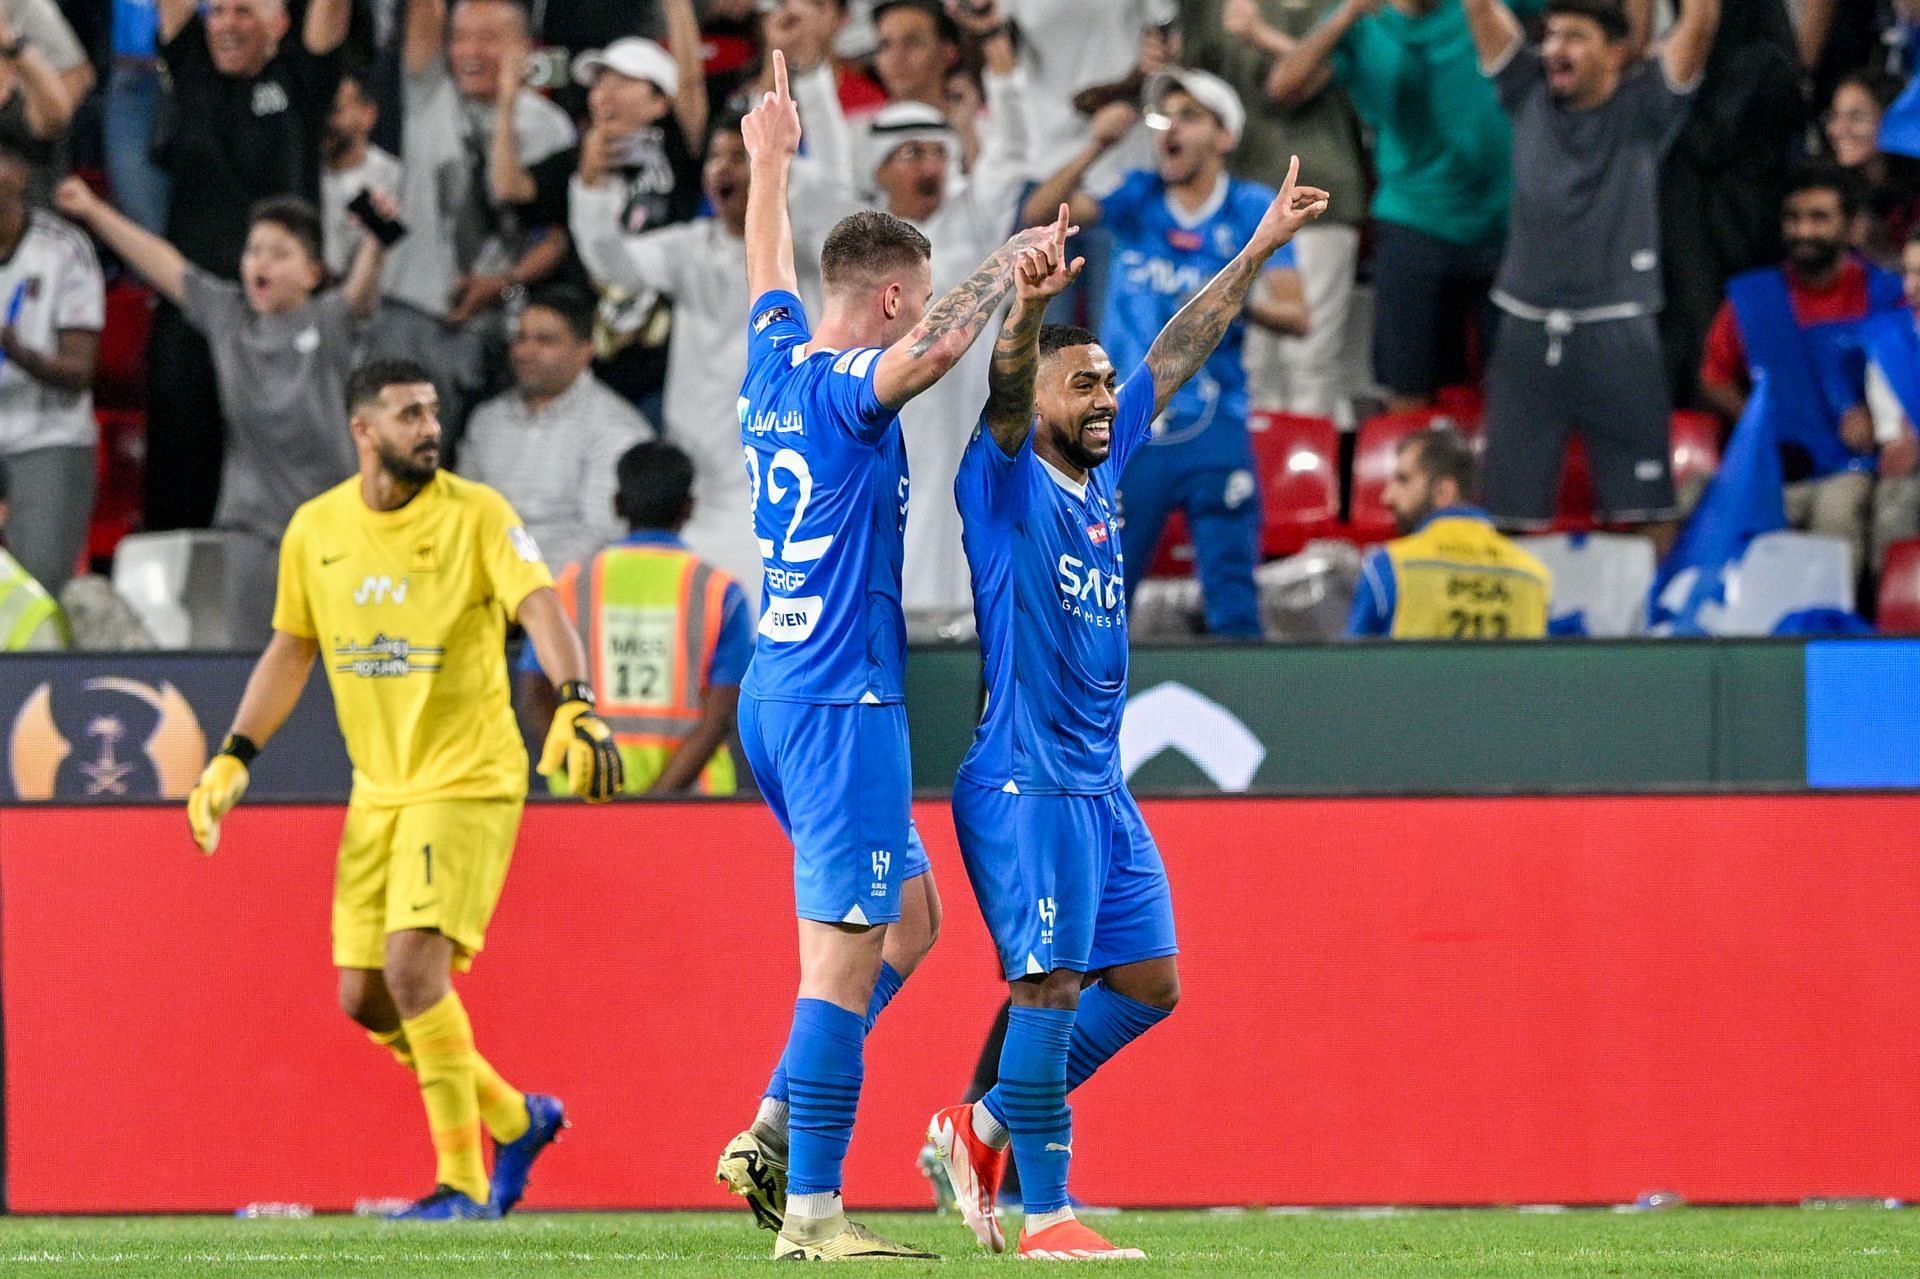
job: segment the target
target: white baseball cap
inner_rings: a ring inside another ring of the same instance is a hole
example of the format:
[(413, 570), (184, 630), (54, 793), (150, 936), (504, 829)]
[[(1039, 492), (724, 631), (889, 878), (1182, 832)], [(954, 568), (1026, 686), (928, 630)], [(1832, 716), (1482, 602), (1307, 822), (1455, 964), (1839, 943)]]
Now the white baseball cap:
[(628, 78), (651, 82), (668, 96), (676, 95), (678, 86), (678, 68), (671, 54), (657, 42), (639, 37), (627, 37), (612, 42), (605, 49), (585, 51), (572, 61), (572, 76), (576, 83), (590, 87), (603, 70), (611, 70)]
[(1236, 91), (1222, 79), (1205, 71), (1183, 68), (1157, 74), (1150, 78), (1145, 87), (1145, 103), (1151, 109), (1169, 92), (1175, 89), (1184, 91), (1215, 117), (1228, 132), (1231, 145), (1237, 146), (1242, 137), (1245, 123), (1245, 109)]

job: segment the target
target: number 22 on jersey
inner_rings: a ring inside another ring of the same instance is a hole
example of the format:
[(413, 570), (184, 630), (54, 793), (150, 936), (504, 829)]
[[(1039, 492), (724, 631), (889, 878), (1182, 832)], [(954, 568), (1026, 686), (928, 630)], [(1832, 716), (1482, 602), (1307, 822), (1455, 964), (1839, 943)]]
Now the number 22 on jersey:
[[(776, 451), (767, 465), (763, 482), (760, 455), (751, 447), (744, 449), (757, 544), (765, 564), (767, 599), (758, 630), (770, 639), (786, 642), (799, 642), (810, 637), (819, 621), (823, 601), (819, 595), (799, 596), (791, 593), (804, 589), (808, 575), (801, 566), (820, 561), (834, 540), (833, 535), (802, 538), (798, 534), (814, 492), (814, 479), (807, 458), (789, 447)], [(780, 541), (759, 535), (762, 493), (776, 522), (778, 508), (791, 496), (794, 504)], [(782, 478), (791, 476), (791, 488)]]
[[(767, 468), (764, 492), (770, 505), (777, 506), (788, 496), (789, 490), (779, 479), (783, 472), (794, 477), (796, 498), (792, 515), (787, 524), (783, 544), (777, 549), (772, 539), (756, 537), (763, 559), (791, 565), (816, 561), (823, 557), (833, 540), (832, 535), (802, 539), (797, 534), (812, 498), (814, 481), (807, 458), (792, 449), (783, 447), (774, 454)], [(744, 448), (744, 453), (750, 484), (750, 505), (755, 513), (756, 536), (762, 484), (759, 455), (753, 448)]]

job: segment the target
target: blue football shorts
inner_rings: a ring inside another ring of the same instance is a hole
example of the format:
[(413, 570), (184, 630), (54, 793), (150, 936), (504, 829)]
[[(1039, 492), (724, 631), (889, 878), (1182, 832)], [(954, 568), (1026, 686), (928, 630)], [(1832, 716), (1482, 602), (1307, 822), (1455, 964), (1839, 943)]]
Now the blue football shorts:
[(762, 700), (742, 693), (737, 715), (742, 747), (759, 789), (794, 846), (794, 890), (798, 917), (828, 923), (879, 924), (900, 919), (900, 885), (930, 869), (925, 849), (911, 820), (911, 771), (904, 705), (828, 705)]
[(1178, 953), (1168, 878), (1161, 857), (1136, 803), (1123, 786), (1103, 795), (1014, 794), (958, 778), (952, 807), (964, 863), (1008, 981), (1061, 968), (1087, 973)]

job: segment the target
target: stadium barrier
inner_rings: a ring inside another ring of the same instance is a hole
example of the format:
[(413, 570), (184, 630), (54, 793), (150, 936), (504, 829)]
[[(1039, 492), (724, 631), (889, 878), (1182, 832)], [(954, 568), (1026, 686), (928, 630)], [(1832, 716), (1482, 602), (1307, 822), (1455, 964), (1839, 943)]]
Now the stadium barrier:
[[(1134, 790), (1144, 795), (1205, 793), (1364, 794), (1694, 791), (1920, 785), (1920, 640), (1772, 641), (1480, 644), (1474, 645), (1177, 646), (1136, 648), (1124, 744)], [(0, 659), (0, 802), (124, 803), (183, 796), (237, 707), (252, 659), (232, 654), (81, 654)], [(925, 648), (910, 654), (907, 691), (916, 775), (925, 793), (944, 792), (969, 744), (980, 701), (980, 662), (972, 648)], [(297, 711), (254, 770), (250, 799), (343, 802), (351, 779), (323, 680), (316, 674)]]
[[(1910, 1135), (1920, 1123), (1913, 974), (1920, 955), (1920, 860), (1899, 833), (1920, 825), (1920, 796), (1815, 794), (1791, 796), (1155, 801), (1145, 805), (1176, 884), (1185, 996), (1178, 1012), (1077, 1095), (1076, 1189), (1088, 1201), (1131, 1205), (1616, 1202), (1668, 1190), (1697, 1202), (1920, 1195)], [(326, 922), (338, 808), (260, 805), (233, 814), (216, 858), (194, 853), (178, 807), (0, 808), (0, 956), (10, 1208), (19, 1212), (227, 1211), (256, 1199), (345, 1208), (361, 1197), (420, 1194), (432, 1170), (412, 1081), (336, 1010)], [(710, 1178), (718, 1149), (747, 1119), (785, 1033), (794, 979), (787, 848), (758, 804), (543, 806), (530, 811), (488, 947), (462, 988), (486, 1053), (510, 1080), (565, 1097), (576, 1126), (537, 1169), (529, 1207), (727, 1207)], [(946, 935), (873, 1034), (849, 1196), (861, 1207), (926, 1203), (914, 1161), (927, 1115), (959, 1096), (1002, 994), (942, 803), (916, 809), (946, 898)]]

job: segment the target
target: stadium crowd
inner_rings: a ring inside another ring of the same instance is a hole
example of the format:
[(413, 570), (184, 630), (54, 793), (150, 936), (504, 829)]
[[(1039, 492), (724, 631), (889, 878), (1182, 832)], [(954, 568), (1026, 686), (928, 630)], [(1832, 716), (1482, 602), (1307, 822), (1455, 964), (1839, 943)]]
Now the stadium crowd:
[[(1332, 205), (1266, 273), (1226, 354), (1182, 393), (1121, 485), (1129, 588), (1154, 565), (1195, 563), (1195, 629), (1258, 636), (1267, 560), (1330, 537), (1371, 544), (1442, 522), (1491, 527), (1467, 540), (1498, 560), (1507, 534), (1597, 525), (1638, 534), (1665, 556), (1724, 448), (1732, 481), (1735, 421), (1769, 413), (1787, 521), (1844, 540), (1861, 585), (1920, 524), (1920, 346), (1908, 308), (1920, 295), (1920, 158), (1900, 97), (1920, 52), (1917, 0), (533, 0), (4, 0), (0, 8), (0, 445), (9, 495), (0, 578), (0, 632), (133, 531), (217, 530), (224, 539), (230, 643), (251, 649), (266, 639), (277, 543), (295, 508), (352, 472), (342, 405), (348, 371), (366, 353), (417, 360), (436, 376), (453, 469), (501, 490), (559, 569), (620, 538), (615, 467), (636, 442), (670, 440), (694, 465), (685, 544), (757, 597), (760, 568), (734, 404), (744, 374), (746, 158), (739, 122), (784, 51), (806, 132), (790, 196), (804, 294), (816, 290), (819, 244), (846, 212), (877, 206), (927, 233), (939, 292), (1014, 230), (1071, 203), (1087, 268), (1053, 314), (1092, 327), (1124, 364), (1151, 309), (1200, 287), (1151, 251), (1160, 242), (1187, 253), (1282, 181), (1291, 155)], [(972, 608), (951, 485), (986, 392), (985, 344), (904, 416), (912, 476), (903, 601), (921, 634), (963, 634)], [(1367, 633), (1423, 634), (1396, 624), (1392, 548), (1353, 563)], [(1433, 424), (1458, 429), (1434, 447), (1401, 447)]]

